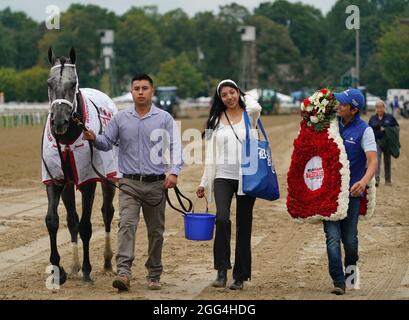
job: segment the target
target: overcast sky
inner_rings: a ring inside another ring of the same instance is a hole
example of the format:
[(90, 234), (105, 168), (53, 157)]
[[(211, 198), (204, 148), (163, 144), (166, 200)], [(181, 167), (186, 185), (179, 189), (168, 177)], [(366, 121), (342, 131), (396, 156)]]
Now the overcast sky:
[[(134, 6), (157, 5), (161, 14), (176, 8), (181, 8), (192, 17), (196, 12), (207, 11), (212, 11), (217, 12), (219, 6), (235, 2), (246, 7), (251, 11), (261, 3), (270, 1), (266, 0), (77, 0), (73, 1), (61, 0), (0, 0), (0, 11), (9, 6), (14, 11), (24, 11), (31, 17), (38, 21), (43, 21), (47, 18), (46, 7), (50, 5), (57, 5), (61, 11), (65, 11), (72, 3), (95, 4), (120, 14), (126, 12), (130, 7)], [(325, 15), (337, 1), (335, 0), (288, 0), (291, 2), (300, 2), (312, 5), (320, 9)]]

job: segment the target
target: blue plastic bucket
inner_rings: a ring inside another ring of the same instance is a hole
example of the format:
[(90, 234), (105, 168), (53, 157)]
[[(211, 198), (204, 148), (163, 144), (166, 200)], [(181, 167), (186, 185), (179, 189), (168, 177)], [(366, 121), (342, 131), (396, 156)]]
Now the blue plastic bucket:
[(186, 239), (191, 240), (202, 241), (211, 240), (213, 237), (215, 221), (216, 216), (214, 214), (204, 213), (186, 213), (184, 216), (185, 235)]

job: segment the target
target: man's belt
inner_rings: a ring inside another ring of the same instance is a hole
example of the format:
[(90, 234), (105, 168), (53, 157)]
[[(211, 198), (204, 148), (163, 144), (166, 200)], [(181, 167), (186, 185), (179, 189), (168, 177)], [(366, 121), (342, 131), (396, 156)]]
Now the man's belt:
[(157, 175), (150, 175), (132, 174), (123, 174), (123, 177), (129, 179), (136, 180), (142, 182), (154, 182), (158, 181), (163, 180), (167, 177), (166, 176), (165, 174)]

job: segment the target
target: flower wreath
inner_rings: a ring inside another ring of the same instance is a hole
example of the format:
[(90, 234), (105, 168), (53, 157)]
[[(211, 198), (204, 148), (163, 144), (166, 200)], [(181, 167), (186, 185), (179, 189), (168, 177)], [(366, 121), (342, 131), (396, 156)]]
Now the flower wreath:
[[(291, 159), (291, 163), (287, 178), (288, 185), (287, 208), (290, 215), (298, 221), (314, 222), (324, 220), (335, 221), (344, 219), (347, 215), (349, 200), (349, 185), (350, 181), (349, 162), (342, 139), (340, 135), (336, 112), (337, 102), (335, 97), (329, 89), (324, 88), (316, 92), (310, 97), (301, 103), (301, 112), (302, 120), (300, 124), (300, 133), (293, 143), (294, 149)], [(370, 192), (366, 192), (364, 199), (361, 203), (360, 214), (368, 216), (373, 213), (374, 205), (374, 195)]]

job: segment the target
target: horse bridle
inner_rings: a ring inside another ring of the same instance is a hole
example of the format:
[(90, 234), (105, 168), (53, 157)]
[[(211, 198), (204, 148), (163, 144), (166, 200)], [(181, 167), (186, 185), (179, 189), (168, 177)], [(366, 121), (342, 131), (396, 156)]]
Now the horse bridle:
[(52, 109), (53, 106), (57, 104), (61, 105), (62, 103), (66, 104), (70, 106), (72, 110), (71, 113), (71, 118), (72, 118), (76, 115), (77, 111), (77, 105), (78, 107), (77, 100), (77, 96), (79, 92), (79, 85), (78, 76), (76, 70), (76, 65), (74, 64), (59, 64), (54, 66), (49, 70), (51, 71), (54, 69), (66, 67), (70, 67), (74, 68), (74, 70), (76, 78), (76, 85), (74, 97), (72, 102), (65, 99), (56, 99), (53, 101), (51, 101), (50, 96), (50, 89), (48, 89), (48, 93), (50, 104), (49, 109), (49, 113), (51, 113)]
[[(70, 67), (74, 68), (76, 79), (76, 85), (74, 97), (72, 102), (65, 99), (56, 99), (53, 101), (51, 101), (50, 94), (50, 88), (48, 88), (49, 106), (49, 114), (51, 114), (53, 106), (57, 104), (61, 105), (63, 103), (69, 105), (71, 108), (70, 118), (75, 122), (78, 118), (77, 107), (77, 96), (79, 92), (79, 85), (78, 76), (76, 70), (76, 64), (59, 64), (51, 67), (50, 72), (55, 69), (59, 68)], [(43, 143), (44, 135), (46, 124), (45, 124), (43, 132), (41, 147), (41, 157), (47, 172), (51, 178), (52, 182), (57, 185), (61, 185), (52, 175), (43, 157)], [(58, 151), (61, 162), (62, 168), (65, 166), (63, 166), (64, 160), (61, 151), (60, 143), (56, 135), (55, 137)], [(63, 168), (64, 180), (64, 184), (67, 180), (66, 173)]]

